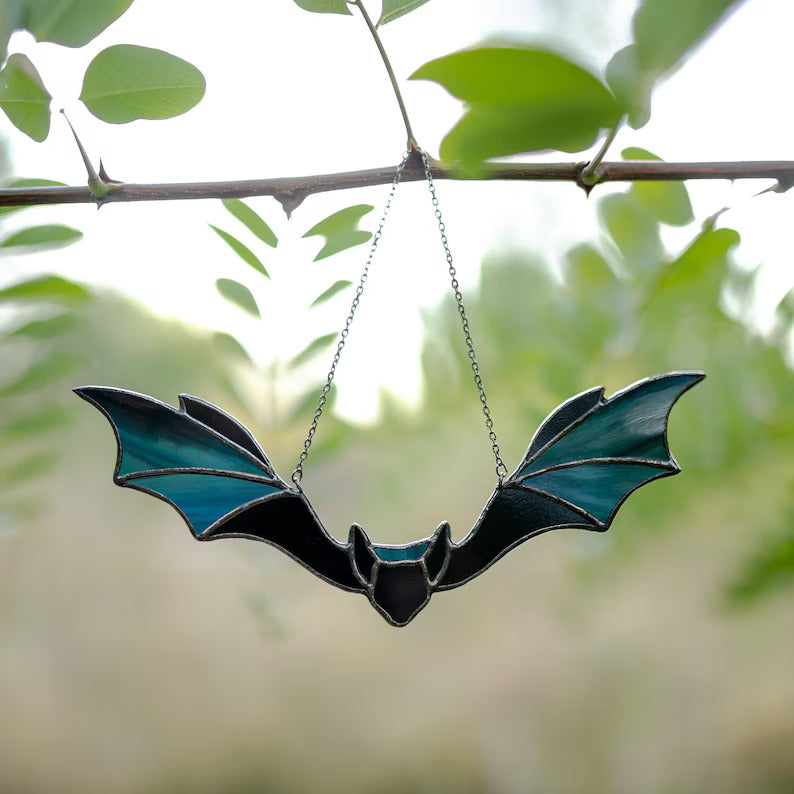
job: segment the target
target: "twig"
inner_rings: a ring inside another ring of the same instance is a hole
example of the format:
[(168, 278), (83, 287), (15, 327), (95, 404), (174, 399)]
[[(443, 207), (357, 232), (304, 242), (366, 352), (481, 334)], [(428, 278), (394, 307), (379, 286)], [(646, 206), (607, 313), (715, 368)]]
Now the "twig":
[(412, 151), (416, 146), (416, 142), (411, 127), (407, 112), (396, 78), (387, 54), (378, 33), (361, 0), (348, 0), (349, 3), (358, 7), (373, 38), (378, 49), (386, 69), (397, 101), (400, 109), (407, 135), (407, 148)]
[[(268, 195), (294, 207), (306, 196), (317, 193), (392, 183), (395, 165), (380, 168), (311, 176), (237, 181), (146, 184), (118, 183), (104, 198), (105, 203), (118, 202), (240, 198)], [(776, 179), (784, 186), (794, 183), (794, 161), (762, 161), (674, 163), (658, 161), (601, 162), (598, 171), (600, 184), (611, 182), (705, 180), (726, 179)], [(485, 164), (479, 174), (461, 173), (454, 167), (431, 161), (431, 172), (435, 179), (473, 180), (566, 181), (581, 185), (581, 174), (585, 163), (521, 163)], [(62, 187), (12, 188), (0, 189), (0, 207), (54, 204), (94, 203), (95, 199), (87, 186), (66, 186)], [(424, 180), (424, 174), (420, 166), (409, 160), (402, 178), (403, 182)]]

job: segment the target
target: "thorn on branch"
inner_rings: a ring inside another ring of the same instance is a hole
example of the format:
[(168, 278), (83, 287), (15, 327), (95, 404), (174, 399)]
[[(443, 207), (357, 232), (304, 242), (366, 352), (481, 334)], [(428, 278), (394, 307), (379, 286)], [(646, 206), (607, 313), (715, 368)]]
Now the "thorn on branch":
[(99, 168), (99, 172), (98, 172), (100, 179), (107, 183), (112, 184), (123, 184), (120, 180), (116, 180), (112, 178), (110, 178), (105, 169), (102, 159), (100, 158)]
[(273, 193), (273, 197), (280, 203), (288, 219), (290, 219), (292, 213), (304, 200), (310, 191), (304, 190), (292, 190)]
[(771, 192), (783, 194), (794, 186), (794, 178), (791, 176), (787, 176), (783, 175), (778, 178), (776, 183), (770, 187), (753, 195), (758, 196)]
[(576, 164), (575, 181), (577, 186), (583, 189), (587, 197), (588, 197), (599, 180), (598, 178), (594, 179), (588, 177), (586, 171), (590, 163), (586, 161)]
[(106, 197), (115, 185), (122, 184), (116, 180), (109, 180), (100, 159), (100, 166), (99, 173), (96, 172), (84, 147), (68, 117), (63, 107), (60, 112), (63, 116), (71, 131), (86, 169), (88, 179), (87, 182), (91, 195), (98, 209), (106, 202)]

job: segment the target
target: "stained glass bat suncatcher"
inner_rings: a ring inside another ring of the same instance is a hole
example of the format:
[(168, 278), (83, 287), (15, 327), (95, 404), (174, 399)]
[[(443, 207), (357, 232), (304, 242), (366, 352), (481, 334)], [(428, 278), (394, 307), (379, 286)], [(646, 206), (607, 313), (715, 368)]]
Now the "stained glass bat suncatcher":
[(401, 546), (373, 544), (364, 529), (353, 523), (346, 543), (339, 542), (326, 531), (303, 491), (282, 481), (250, 432), (232, 417), (203, 399), (180, 395), (180, 410), (150, 397), (117, 388), (89, 386), (74, 390), (105, 414), (114, 430), (119, 448), (113, 482), (157, 496), (177, 508), (198, 541), (238, 536), (268, 543), (288, 554), (317, 576), (342, 589), (365, 594), (374, 608), (393, 626), (406, 626), (427, 603), (434, 592), (452, 589), (468, 582), (525, 540), (552, 529), (571, 527), (606, 532), (622, 502), (637, 488), (658, 478), (675, 474), (680, 470), (667, 445), (667, 423), (674, 401), (705, 376), (701, 372), (678, 372), (647, 378), (606, 399), (603, 388), (594, 388), (570, 399), (549, 416), (536, 433), (516, 471), (497, 486), (468, 535), (457, 544), (451, 540), (449, 523), (442, 522), (430, 537)]

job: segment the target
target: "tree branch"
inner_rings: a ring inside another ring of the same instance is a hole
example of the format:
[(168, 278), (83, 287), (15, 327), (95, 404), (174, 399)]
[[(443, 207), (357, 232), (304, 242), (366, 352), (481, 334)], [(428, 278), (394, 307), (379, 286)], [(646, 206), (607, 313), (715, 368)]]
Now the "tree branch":
[[(119, 183), (104, 197), (94, 197), (87, 186), (74, 186), (0, 189), (0, 207), (58, 204), (183, 200), (222, 198), (240, 198), (269, 195), (281, 202), (288, 214), (309, 194), (392, 183), (396, 166), (312, 176), (218, 182), (200, 182), (153, 184)], [(794, 161), (763, 161), (674, 163), (658, 161), (601, 162), (598, 167), (599, 185), (608, 182), (707, 180), (722, 179), (777, 179), (784, 189), (794, 185)], [(588, 192), (593, 188), (582, 180), (582, 172), (588, 163), (486, 163), (479, 174), (462, 173), (454, 167), (431, 160), (431, 172), (435, 179), (478, 180), (571, 181)], [(408, 160), (401, 182), (420, 181), (425, 178), (421, 165)]]

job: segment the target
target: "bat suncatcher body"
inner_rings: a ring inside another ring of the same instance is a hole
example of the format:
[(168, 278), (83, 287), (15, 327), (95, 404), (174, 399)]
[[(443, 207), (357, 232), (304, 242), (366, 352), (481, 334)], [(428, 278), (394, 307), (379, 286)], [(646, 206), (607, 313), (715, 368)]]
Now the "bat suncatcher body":
[(673, 405), (680, 395), (705, 377), (701, 372), (676, 372), (644, 379), (607, 399), (602, 388), (594, 388), (566, 401), (540, 426), (516, 471), (498, 484), (470, 532), (457, 544), (451, 540), (449, 524), (443, 521), (429, 537), (406, 545), (374, 545), (363, 528), (353, 523), (346, 544), (328, 534), (303, 491), (281, 479), (250, 432), (229, 414), (198, 398), (181, 394), (179, 410), (148, 396), (117, 388), (86, 386), (74, 391), (105, 414), (113, 429), (119, 446), (113, 482), (162, 498), (178, 510), (198, 541), (235, 537), (263, 541), (283, 551), (319, 577), (344, 590), (365, 594), (374, 608), (393, 626), (406, 626), (429, 601), (432, 593), (458, 587), (483, 572), (521, 542), (551, 529), (574, 528), (606, 532), (621, 504), (634, 490), (655, 479), (676, 474), (680, 469), (667, 445), (667, 422)]

